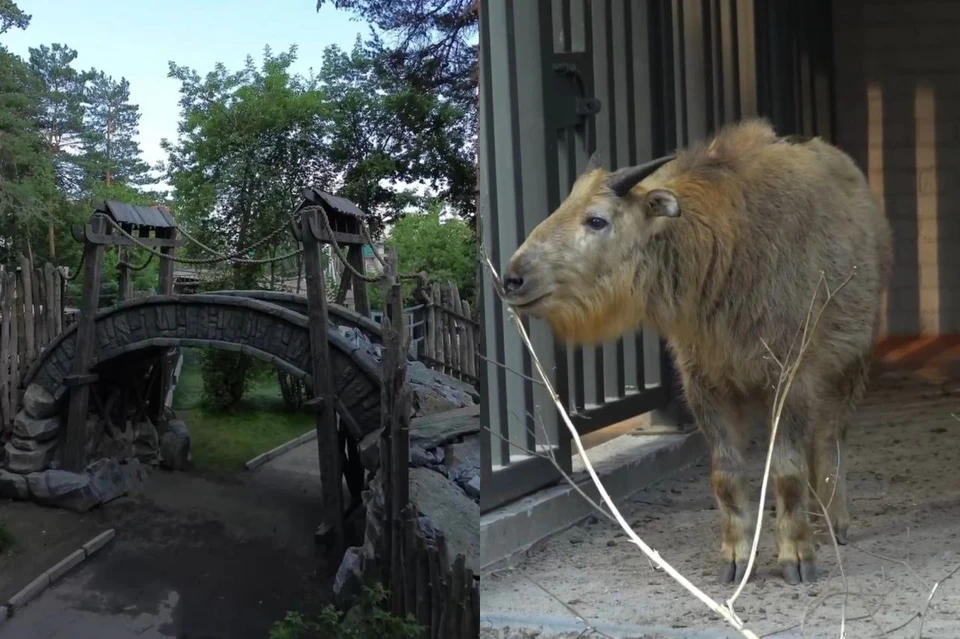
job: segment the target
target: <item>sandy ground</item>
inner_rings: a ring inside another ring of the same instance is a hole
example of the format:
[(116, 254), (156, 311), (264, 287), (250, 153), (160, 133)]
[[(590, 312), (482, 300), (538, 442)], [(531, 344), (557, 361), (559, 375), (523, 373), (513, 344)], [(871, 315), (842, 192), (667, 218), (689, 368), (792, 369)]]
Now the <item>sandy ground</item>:
[[(850, 545), (839, 548), (847, 584), (845, 589), (833, 546), (825, 537), (817, 553), (821, 577), (813, 585), (787, 586), (780, 577), (775, 558), (771, 512), (766, 516), (754, 575), (737, 602), (737, 610), (748, 626), (763, 637), (838, 637), (846, 589), (846, 637), (919, 637), (918, 612), (924, 609), (934, 584), (960, 566), (960, 422), (950, 414), (960, 414), (960, 383), (928, 381), (915, 375), (887, 374), (875, 382), (851, 429), (848, 481), (851, 516)], [(481, 583), (483, 637), (594, 637), (679, 638), (739, 636), (665, 574), (654, 571), (644, 556), (608, 521), (592, 519), (550, 539), (530, 552), (524, 563), (514, 570), (484, 576)], [(710, 489), (707, 459), (695, 466), (617, 505), (641, 537), (707, 594), (722, 602), (735, 590), (718, 582), (719, 522)], [(960, 570), (939, 586), (923, 617), (923, 638), (960, 638)], [(762, 477), (762, 451), (755, 452), (751, 476)], [(759, 493), (759, 478), (751, 487), (754, 500)]]
[(329, 600), (332, 575), (337, 567), (327, 562), (312, 536), (320, 520), (318, 481), (305, 467), (316, 460), (316, 443), (312, 441), (252, 472), (223, 477), (156, 471), (151, 476), (142, 495), (118, 500), (84, 515), (24, 503), (0, 502), (0, 517), (8, 520), (19, 544), (14, 552), (0, 558), (0, 595), (4, 600), (101, 530), (112, 527), (118, 533), (110, 545), (21, 610), (0, 629), (1, 639), (126, 639), (130, 637), (193, 639), (264, 639), (272, 623), (282, 618), (288, 610), (314, 611)]

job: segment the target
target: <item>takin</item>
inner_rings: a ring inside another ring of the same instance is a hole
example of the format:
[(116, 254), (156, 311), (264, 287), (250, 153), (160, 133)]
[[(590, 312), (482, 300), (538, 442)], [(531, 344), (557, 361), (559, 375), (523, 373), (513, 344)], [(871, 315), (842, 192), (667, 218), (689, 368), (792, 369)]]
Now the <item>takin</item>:
[(892, 236), (889, 222), (869, 189), (864, 174), (847, 154), (819, 138), (779, 137), (766, 119), (751, 119), (724, 127), (710, 140), (649, 163), (612, 172), (599, 166), (594, 155), (561, 206), (533, 230), (511, 258), (503, 278), (504, 300), (520, 315), (542, 319), (567, 344), (594, 345), (648, 326), (665, 339), (676, 363), (686, 402), (712, 453), (712, 489), (721, 515), (721, 582), (741, 581), (749, 559), (754, 517), (745, 487), (745, 451), (750, 425), (770, 424), (774, 396), (786, 354), (793, 359), (811, 308), (824, 311), (801, 361), (782, 410), (771, 465), (771, 481), (776, 503), (776, 546), (783, 579), (791, 585), (816, 580), (814, 531), (808, 513), (820, 509), (807, 488), (813, 488), (826, 506), (838, 541), (846, 544), (850, 521), (847, 505), (845, 444), (848, 420), (866, 388), (882, 305), (892, 266)]

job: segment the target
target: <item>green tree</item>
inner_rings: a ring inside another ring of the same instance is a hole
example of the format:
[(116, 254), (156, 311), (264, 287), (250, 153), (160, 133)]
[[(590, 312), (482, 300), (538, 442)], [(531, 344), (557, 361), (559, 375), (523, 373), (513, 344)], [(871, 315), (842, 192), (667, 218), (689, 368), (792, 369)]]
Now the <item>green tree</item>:
[(23, 12), (13, 0), (0, 0), (0, 35), (7, 32), (12, 28), (27, 29), (32, 16)]
[(418, 90), (384, 72), (377, 66), (375, 57), (358, 41), (349, 55), (334, 44), (325, 50), (320, 79), (330, 107), (330, 124), (326, 154), (333, 171), (341, 172), (340, 193), (387, 223), (401, 216), (404, 209), (418, 204), (420, 198), (411, 187), (399, 186), (415, 184), (434, 190), (428, 196), (442, 199), (464, 216), (471, 216), (476, 208), (473, 193), (476, 175), (473, 160), (467, 153), (471, 135), (462, 108), (436, 94)]
[(0, 263), (15, 263), (19, 255), (32, 253), (30, 245), (31, 227), (49, 216), (47, 205), (55, 193), (54, 171), (38, 121), (41, 110), (40, 100), (44, 87), (21, 59), (0, 46)]
[[(162, 142), (169, 155), (166, 169), (169, 181), (175, 189), (174, 207), (180, 220), (194, 236), (219, 252), (231, 254), (252, 246), (245, 256), (256, 258), (274, 258), (293, 250), (297, 244), (290, 231), (270, 234), (288, 221), (306, 186), (324, 179), (323, 136), (326, 107), (315, 80), (291, 74), (290, 67), (295, 60), (296, 48), (274, 56), (268, 47), (259, 68), (249, 56), (244, 68), (234, 73), (220, 64), (204, 77), (189, 68), (170, 63), (170, 75), (181, 82), (182, 119), (177, 143)], [(211, 353), (203, 359), (206, 398), (223, 408), (240, 401), (252, 363), (246, 357), (228, 353)], [(258, 288), (268, 276), (278, 275), (276, 262), (269, 265), (237, 265), (216, 284), (240, 288)], [(291, 269), (288, 261), (279, 269), (300, 273), (298, 260)]]
[(77, 51), (64, 44), (55, 43), (50, 46), (43, 45), (29, 49), (29, 68), (43, 83), (44, 89), (40, 101), (39, 125), (43, 131), (55, 163), (57, 187), (73, 195), (80, 195), (83, 178), (82, 170), (77, 162), (85, 131), (84, 112), (85, 93), (89, 74), (77, 71), (72, 65), (78, 56)]
[(114, 182), (139, 185), (149, 181), (149, 167), (142, 161), (140, 148), (136, 138), (138, 132), (140, 115), (138, 106), (130, 103), (129, 83), (124, 77), (118, 82), (101, 71), (91, 70), (86, 95), (83, 163), (87, 172), (88, 188), (92, 188), (93, 184), (101, 182), (109, 186)]
[[(443, 220), (441, 203), (435, 202), (424, 212), (409, 214), (394, 224), (386, 243), (396, 249), (398, 257), (398, 267), (401, 272), (426, 272), (432, 281), (444, 283), (452, 280), (457, 285), (461, 298), (470, 302), (472, 307), (476, 307), (477, 270), (476, 265), (477, 245), (476, 236), (466, 221), (451, 216)], [(403, 282), (405, 304), (420, 303), (413, 298), (415, 282)], [(380, 299), (379, 291), (371, 292), (371, 296)]]

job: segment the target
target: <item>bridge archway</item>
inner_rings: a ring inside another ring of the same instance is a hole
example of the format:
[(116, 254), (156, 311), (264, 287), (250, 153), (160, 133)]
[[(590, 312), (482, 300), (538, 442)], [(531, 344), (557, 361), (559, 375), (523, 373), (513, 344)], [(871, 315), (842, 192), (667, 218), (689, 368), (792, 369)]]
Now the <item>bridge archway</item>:
[[(305, 315), (273, 303), (236, 294), (154, 296), (127, 301), (98, 312), (95, 321), (95, 348), (91, 368), (136, 352), (163, 347), (197, 347), (237, 351), (276, 365), (312, 386), (308, 321)], [(333, 327), (327, 332), (335, 395), (364, 436), (380, 426), (381, 365), (366, 350), (354, 344)], [(63, 332), (50, 344), (32, 366), (24, 379), (24, 388), (33, 382), (47, 390), (58, 400), (64, 398), (68, 389), (63, 380), (72, 373), (77, 337), (77, 326), (73, 325)]]

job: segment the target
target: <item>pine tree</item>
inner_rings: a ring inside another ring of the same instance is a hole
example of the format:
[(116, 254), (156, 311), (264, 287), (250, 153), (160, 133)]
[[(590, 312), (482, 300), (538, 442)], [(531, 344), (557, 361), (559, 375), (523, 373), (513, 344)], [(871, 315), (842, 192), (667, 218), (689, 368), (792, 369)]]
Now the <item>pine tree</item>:
[(54, 43), (50, 46), (43, 45), (29, 50), (29, 68), (46, 86), (40, 100), (40, 112), (38, 123), (43, 131), (53, 157), (56, 170), (57, 186), (71, 195), (79, 196), (83, 178), (83, 173), (78, 161), (85, 130), (84, 115), (84, 104), (87, 81), (90, 74), (79, 72), (71, 65), (77, 59), (77, 51), (63, 44)]
[(136, 140), (140, 118), (139, 107), (129, 101), (129, 83), (124, 77), (118, 82), (101, 71), (91, 70), (86, 99), (86, 103), (83, 163), (86, 171), (87, 187), (92, 190), (98, 182), (108, 187), (117, 182), (130, 185), (141, 185), (150, 181), (149, 168), (141, 159), (141, 151)]

